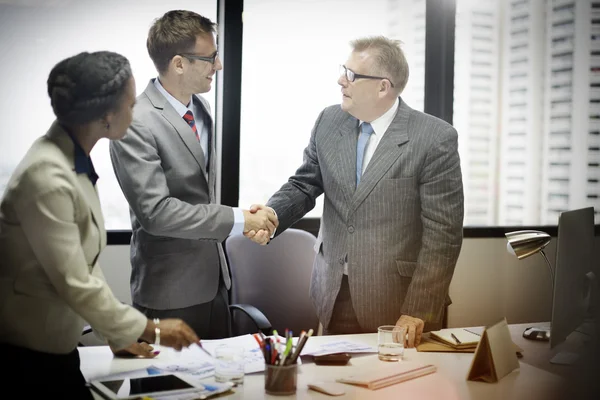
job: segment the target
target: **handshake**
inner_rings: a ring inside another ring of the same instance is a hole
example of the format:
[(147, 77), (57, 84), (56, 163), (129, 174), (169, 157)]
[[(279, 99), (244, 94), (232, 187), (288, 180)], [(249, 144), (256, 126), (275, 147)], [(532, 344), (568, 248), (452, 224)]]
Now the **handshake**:
[(244, 230), (244, 236), (261, 245), (265, 245), (269, 242), (279, 223), (276, 213), (273, 209), (264, 205), (259, 205), (255, 204), (251, 206), (249, 210), (243, 210), (245, 223)]

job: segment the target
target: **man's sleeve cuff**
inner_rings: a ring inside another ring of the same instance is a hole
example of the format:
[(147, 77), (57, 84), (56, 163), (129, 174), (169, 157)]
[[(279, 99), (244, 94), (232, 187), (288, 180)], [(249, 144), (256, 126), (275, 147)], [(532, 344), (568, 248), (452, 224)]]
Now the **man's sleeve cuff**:
[(245, 221), (243, 212), (241, 208), (232, 208), (234, 213), (234, 223), (232, 229), (230, 233), (230, 236), (243, 234), (244, 231)]

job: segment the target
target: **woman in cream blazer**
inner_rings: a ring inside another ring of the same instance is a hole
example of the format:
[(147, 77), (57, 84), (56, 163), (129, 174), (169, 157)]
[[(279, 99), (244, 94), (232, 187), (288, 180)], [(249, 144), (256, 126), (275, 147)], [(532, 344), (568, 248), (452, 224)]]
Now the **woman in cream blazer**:
[[(137, 343), (139, 339), (180, 349), (200, 340), (182, 320), (149, 321), (142, 313), (118, 301), (106, 283), (98, 263), (99, 256), (106, 243), (106, 232), (96, 187), (97, 177), (89, 153), (100, 138), (117, 140), (123, 137), (132, 119), (132, 109), (135, 102), (135, 83), (128, 60), (119, 54), (109, 52), (79, 53), (62, 61), (53, 68), (48, 80), (48, 91), (56, 119), (46, 134), (35, 141), (10, 178), (0, 205), (0, 347), (3, 363), (11, 368), (7, 380), (24, 383), (27, 379), (35, 379), (35, 385), (21, 386), (25, 394), (37, 390), (46, 395), (55, 394), (62, 398), (92, 398), (79, 369), (78, 342), (85, 323), (89, 323), (97, 334), (105, 338), (115, 352), (127, 350), (139, 355), (152, 356), (151, 347)], [(32, 115), (31, 126), (35, 126), (35, 119)]]

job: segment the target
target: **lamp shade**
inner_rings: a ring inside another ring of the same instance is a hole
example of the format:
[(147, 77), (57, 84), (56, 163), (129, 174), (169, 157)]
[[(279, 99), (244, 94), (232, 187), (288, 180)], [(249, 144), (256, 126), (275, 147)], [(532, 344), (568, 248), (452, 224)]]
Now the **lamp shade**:
[(506, 233), (505, 235), (508, 241), (507, 246), (507, 250), (511, 253), (517, 256), (519, 260), (539, 252), (547, 246), (551, 240), (550, 235), (544, 232), (531, 230), (523, 230)]

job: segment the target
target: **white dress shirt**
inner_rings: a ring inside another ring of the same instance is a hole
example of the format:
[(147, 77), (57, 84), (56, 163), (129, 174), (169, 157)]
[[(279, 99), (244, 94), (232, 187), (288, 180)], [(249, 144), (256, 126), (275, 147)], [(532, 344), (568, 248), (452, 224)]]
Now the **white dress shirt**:
[[(187, 106), (183, 104), (169, 93), (161, 84), (158, 78), (154, 79), (154, 84), (157, 89), (168, 101), (173, 107), (179, 115), (183, 118), (187, 111), (191, 111), (193, 115), (198, 133), (200, 136), (200, 144), (205, 156), (205, 168), (208, 164), (208, 138), (211, 133), (206, 125), (202, 116), (204, 111), (200, 105), (192, 101), (192, 97), (191, 96)], [(242, 234), (244, 230), (245, 222), (242, 208), (232, 207), (234, 214), (234, 224), (229, 235)]]
[[(362, 173), (363, 175), (379, 143), (395, 117), (399, 104), (398, 98), (397, 97), (392, 107), (381, 116), (370, 123), (373, 129), (373, 132), (370, 136), (367, 142), (364, 155), (362, 169)], [(344, 274), (348, 276), (348, 265), (346, 260), (344, 267)], [(361, 120), (359, 126), (359, 132), (361, 125), (364, 121)]]

